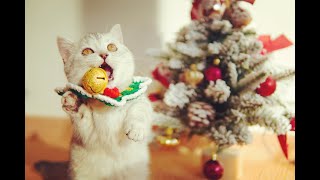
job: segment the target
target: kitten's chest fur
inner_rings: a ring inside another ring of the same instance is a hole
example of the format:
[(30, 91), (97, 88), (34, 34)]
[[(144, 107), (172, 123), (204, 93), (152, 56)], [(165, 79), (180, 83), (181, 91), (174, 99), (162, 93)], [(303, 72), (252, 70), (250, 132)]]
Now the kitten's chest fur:
[(87, 102), (92, 114), (92, 132), (87, 136), (91, 136), (90, 145), (92, 147), (97, 148), (101, 148), (105, 149), (109, 147), (113, 148), (124, 146), (128, 140), (124, 131), (124, 120), (126, 117), (129, 105), (129, 103), (122, 107), (116, 107), (108, 106), (96, 100)]

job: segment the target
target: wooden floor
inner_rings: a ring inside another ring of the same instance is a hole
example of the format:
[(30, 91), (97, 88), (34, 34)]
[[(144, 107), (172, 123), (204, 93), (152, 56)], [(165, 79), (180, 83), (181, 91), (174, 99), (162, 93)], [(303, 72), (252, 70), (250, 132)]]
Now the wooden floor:
[[(25, 162), (25, 172), (26, 180), (42, 180), (41, 176), (34, 170), (33, 165), (36, 161), (42, 160), (61, 161), (68, 160), (69, 141), (71, 136), (72, 131), (69, 120), (51, 118), (37, 117), (30, 117), (26, 116), (26, 125), (25, 142), (26, 146), (25, 153), (26, 157)], [(288, 137), (289, 147), (289, 160), (286, 160), (280, 149), (276, 136), (268, 133), (254, 133), (254, 139), (252, 144), (239, 148), (243, 161), (243, 170), (241, 180), (291, 180), (295, 179), (294, 150), (294, 132)], [(201, 170), (201, 164), (200, 147), (208, 142), (202, 138), (196, 137), (174, 149), (169, 149), (157, 148), (151, 145), (151, 179), (156, 180), (204, 180)]]

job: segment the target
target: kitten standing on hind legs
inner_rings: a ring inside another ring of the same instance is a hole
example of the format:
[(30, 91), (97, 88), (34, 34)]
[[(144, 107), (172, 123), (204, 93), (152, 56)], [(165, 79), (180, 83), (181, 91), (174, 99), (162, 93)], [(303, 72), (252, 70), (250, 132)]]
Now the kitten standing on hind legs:
[[(134, 100), (127, 102), (124, 106), (118, 107), (114, 107), (108, 106), (97, 100), (92, 99), (82, 100), (69, 90), (62, 95), (62, 109), (70, 116), (73, 127), (73, 134), (71, 142), (69, 176), (75, 180), (146, 180), (149, 176), (149, 153), (147, 137), (151, 131), (151, 120), (152, 108), (150, 103), (146, 96), (141, 96)], [(123, 40), (120, 26), (116, 25), (107, 33), (98, 33), (88, 34), (79, 41), (75, 43), (63, 38), (58, 38), (58, 47), (64, 63), (64, 68), (66, 76), (69, 82), (74, 84), (81, 85), (81, 80), (86, 71), (93, 67), (101, 67), (107, 72), (109, 79), (108, 88), (112, 88), (117, 87), (120, 92), (126, 89), (132, 81), (134, 70), (134, 63), (133, 56), (127, 47), (123, 44)]]

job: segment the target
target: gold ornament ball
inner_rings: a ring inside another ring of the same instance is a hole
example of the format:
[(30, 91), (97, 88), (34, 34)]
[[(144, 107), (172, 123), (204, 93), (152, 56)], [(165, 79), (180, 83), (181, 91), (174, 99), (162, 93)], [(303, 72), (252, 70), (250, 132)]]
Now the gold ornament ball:
[(101, 68), (93, 68), (89, 70), (88, 70), (83, 77), (82, 82), (82, 84), (84, 88), (88, 93), (93, 94), (102, 94), (105, 88), (107, 87), (108, 83), (108, 75), (107, 75), (105, 70)]
[(217, 66), (220, 64), (220, 60), (221, 59), (217, 58), (213, 60), (213, 64)]
[(197, 68), (196, 64), (192, 64), (189, 69), (184, 72), (184, 76), (186, 83), (192, 86), (192, 87), (196, 87), (199, 83), (201, 83), (204, 77), (203, 73), (197, 70)]

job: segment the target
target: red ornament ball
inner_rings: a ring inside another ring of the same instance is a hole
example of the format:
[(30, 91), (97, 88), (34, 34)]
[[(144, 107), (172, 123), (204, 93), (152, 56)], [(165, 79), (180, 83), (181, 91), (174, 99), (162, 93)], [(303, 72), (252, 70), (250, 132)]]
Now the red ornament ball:
[(268, 77), (265, 82), (261, 83), (259, 88), (256, 89), (256, 92), (260, 95), (264, 97), (265, 97), (269, 96), (275, 92), (276, 88), (276, 81), (270, 77)]
[(205, 77), (207, 81), (214, 81), (218, 79), (221, 79), (222, 77), (222, 73), (220, 68), (211, 66), (212, 67), (207, 68), (205, 71)]
[(210, 160), (206, 162), (203, 167), (203, 172), (206, 177), (211, 180), (217, 180), (221, 178), (223, 174), (224, 169), (223, 168), (218, 161), (214, 160)]
[(103, 95), (113, 98), (116, 98), (120, 96), (120, 92), (119, 92), (118, 88), (114, 87), (116, 88), (111, 89), (107, 88), (105, 89)]

